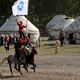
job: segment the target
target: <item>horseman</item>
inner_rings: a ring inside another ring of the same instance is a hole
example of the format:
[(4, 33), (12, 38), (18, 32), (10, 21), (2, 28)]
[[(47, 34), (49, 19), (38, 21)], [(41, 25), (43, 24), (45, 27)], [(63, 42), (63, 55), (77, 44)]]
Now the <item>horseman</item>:
[(26, 55), (29, 55), (31, 53), (30, 49), (32, 46), (29, 38), (27, 37), (25, 37), (24, 44), (23, 42), (24, 48), (23, 47), (24, 51), (23, 49), (24, 53), (26, 53)]
[(31, 54), (30, 48), (32, 47), (30, 40), (28, 37), (25, 37), (25, 39), (22, 39), (22, 38), (18, 40), (17, 44), (16, 42), (15, 51), (15, 55), (17, 58), (20, 63), (20, 60), (19, 59), (22, 53), (25, 53), (26, 56)]
[(15, 51), (15, 55), (17, 58), (19, 62), (20, 53), (22, 52), (21, 49), (22, 51), (23, 39), (19, 39), (17, 43), (16, 42)]

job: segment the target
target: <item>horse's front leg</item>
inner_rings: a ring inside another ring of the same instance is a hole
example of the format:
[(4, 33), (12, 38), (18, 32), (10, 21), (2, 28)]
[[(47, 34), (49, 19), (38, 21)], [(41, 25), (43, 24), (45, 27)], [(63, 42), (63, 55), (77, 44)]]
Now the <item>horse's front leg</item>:
[(18, 64), (18, 70), (22, 76), (22, 74), (20, 64)]
[(10, 62), (9, 60), (8, 62), (10, 70), (10, 71), (13, 77), (12, 66)]
[(17, 65), (18, 64), (14, 64), (14, 69), (18, 70)]
[(31, 64), (34, 66), (30, 69), (33, 69), (35, 73), (36, 64), (35, 63)]
[(24, 65), (23, 64), (23, 68), (28, 72), (28, 64)]

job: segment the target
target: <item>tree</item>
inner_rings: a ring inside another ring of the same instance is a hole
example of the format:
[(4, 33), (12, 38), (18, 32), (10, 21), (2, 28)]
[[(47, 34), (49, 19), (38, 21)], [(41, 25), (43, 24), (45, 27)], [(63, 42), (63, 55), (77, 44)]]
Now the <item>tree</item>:
[[(68, 16), (74, 17), (78, 17), (80, 14), (80, 0), (29, 0), (29, 10), (28, 19), (35, 25), (39, 28), (44, 28), (45, 26), (55, 15), (60, 14), (64, 14)], [(2, 21), (4, 22), (11, 14), (12, 16), (12, 6), (16, 0), (1, 0), (0, 3), (1, 3), (0, 8), (0, 16), (4, 16), (5, 18), (6, 19)]]

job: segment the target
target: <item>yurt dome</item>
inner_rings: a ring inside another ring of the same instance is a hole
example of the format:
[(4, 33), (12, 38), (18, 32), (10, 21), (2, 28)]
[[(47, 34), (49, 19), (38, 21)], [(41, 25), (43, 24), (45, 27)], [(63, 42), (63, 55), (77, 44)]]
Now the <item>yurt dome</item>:
[[(26, 32), (28, 31), (29, 34), (29, 33), (32, 39), (31, 40), (32, 40), (32, 42), (36, 42), (36, 40), (38, 40), (40, 34), (39, 34), (39, 29), (36, 27), (30, 21), (26, 19), (26, 17), (25, 16), (14, 16), (12, 15), (12, 16), (11, 15), (9, 19), (7, 19), (7, 21), (1, 26), (1, 28), (0, 28), (0, 33), (5, 33), (5, 34), (15, 34), (15, 33), (18, 33), (19, 30), (19, 28), (16, 22), (16, 18), (18, 20), (18, 23), (19, 21), (22, 21), (23, 25), (26, 25), (26, 23), (28, 23), (28, 25), (27, 25), (27, 31), (25, 31), (26, 30), (26, 28), (23, 30)], [(34, 36), (34, 37), (33, 36)], [(33, 38), (32, 37), (33, 37)]]
[(75, 21), (66, 28), (65, 27), (64, 32), (69, 33), (80, 33), (80, 17), (78, 17)]
[(73, 18), (67, 17), (65, 18), (56, 24), (52, 29), (53, 30), (59, 31), (63, 30), (67, 27), (76, 20)]
[(64, 15), (57, 15), (52, 19), (51, 20), (46, 26), (46, 30), (47, 28), (48, 30), (52, 28), (54, 26), (59, 22), (68, 16)]

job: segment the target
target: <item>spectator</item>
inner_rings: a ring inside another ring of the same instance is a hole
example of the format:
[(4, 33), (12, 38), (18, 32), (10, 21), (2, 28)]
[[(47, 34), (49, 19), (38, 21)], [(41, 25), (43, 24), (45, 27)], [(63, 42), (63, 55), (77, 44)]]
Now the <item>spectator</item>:
[(59, 52), (60, 44), (59, 40), (56, 40), (55, 49), (55, 54)]
[(4, 35), (2, 33), (1, 38), (1, 47), (4, 43)]
[(5, 41), (5, 46), (6, 52), (9, 51), (9, 38), (10, 37), (6, 36)]
[(9, 44), (13, 44), (13, 34), (10, 34), (9, 37)]
[(60, 42), (62, 48), (63, 46), (64, 38), (64, 34), (62, 30), (59, 35), (59, 38)]

